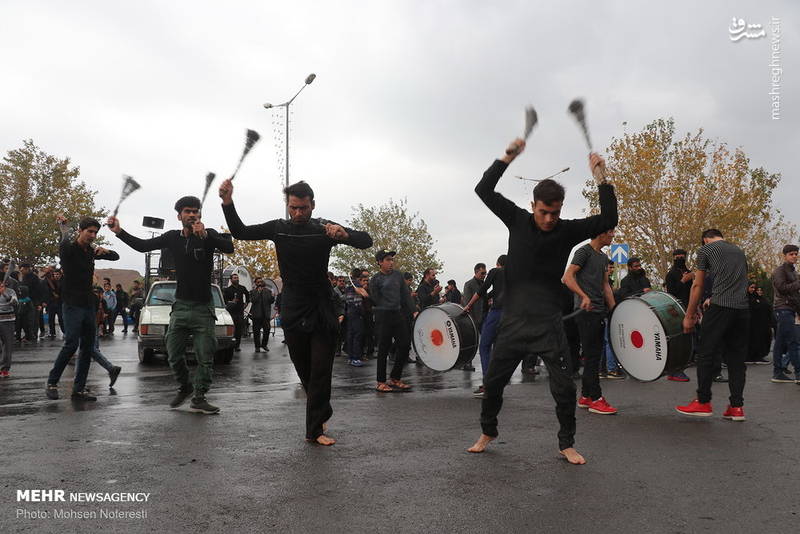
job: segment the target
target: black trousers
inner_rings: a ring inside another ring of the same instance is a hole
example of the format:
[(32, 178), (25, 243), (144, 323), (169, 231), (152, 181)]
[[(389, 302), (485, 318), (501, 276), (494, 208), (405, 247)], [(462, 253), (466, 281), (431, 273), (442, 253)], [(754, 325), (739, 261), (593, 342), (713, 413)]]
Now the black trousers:
[(750, 315), (749, 309), (733, 309), (712, 304), (703, 316), (702, 331), (697, 357), (698, 401), (702, 403), (710, 402), (712, 397), (711, 387), (714, 378), (718, 373), (717, 367), (720, 361), (726, 361), (728, 368), (728, 384), (730, 392), (729, 402), (732, 407), (743, 407), (743, 394), (746, 378), (746, 369), (745, 360), (747, 356)]
[(575, 319), (578, 327), (584, 362), (584, 367), (582, 378), (581, 396), (589, 397), (593, 400), (599, 399), (602, 395), (599, 377), (599, 369), (603, 346), (605, 327), (605, 318), (604, 314), (593, 312), (585, 312), (578, 315)]
[(284, 330), (285, 338), (291, 359), (307, 396), (306, 419), (306, 439), (313, 440), (323, 434), (322, 425), (329, 420), (333, 412), (330, 402), (332, 370), (334, 356), (335, 332), (316, 331), (309, 333), (296, 330)]
[(517, 367), (527, 354), (535, 353), (541, 356), (548, 370), (550, 390), (556, 404), (556, 414), (560, 427), (558, 434), (559, 451), (573, 446), (576, 427), (575, 411), (576, 407), (576, 387), (572, 378), (572, 366), (569, 347), (560, 316), (556, 318), (538, 319), (533, 324), (531, 319), (513, 315), (504, 310), (499, 334), (492, 353), (487, 374), (484, 378), (485, 394), (483, 401), (480, 420), (483, 434), (494, 437), (498, 435), (498, 416), (503, 404), (503, 391)]
[(63, 335), (64, 329), (62, 311), (62, 307), (60, 303), (53, 303), (47, 305), (48, 316), (49, 330), (50, 336), (55, 336), (55, 328), (56, 318), (58, 319), (58, 323), (60, 330)]
[(377, 382), (386, 382), (387, 357), (393, 341), (395, 345), (395, 361), (390, 375), (391, 379), (400, 380), (403, 368), (407, 361), (410, 349), (410, 332), (407, 319), (402, 311), (395, 311), (377, 310), (375, 313), (378, 344)]
[[(253, 330), (253, 339), (255, 348), (267, 348), (268, 339), (270, 332), (269, 318), (263, 318), (251, 317)], [(262, 330), (263, 332), (263, 340), (262, 337)]]
[(232, 318), (234, 322), (234, 329), (235, 347), (238, 348), (240, 347), (241, 338), (243, 334), (245, 327), (245, 320), (243, 314), (231, 314)]

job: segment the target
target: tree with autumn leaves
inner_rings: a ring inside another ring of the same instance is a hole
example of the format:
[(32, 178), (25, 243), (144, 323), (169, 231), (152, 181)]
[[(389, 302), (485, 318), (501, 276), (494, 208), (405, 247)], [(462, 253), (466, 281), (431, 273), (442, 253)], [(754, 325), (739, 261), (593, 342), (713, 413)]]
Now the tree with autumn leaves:
[[(672, 263), (672, 251), (678, 247), (687, 250), (692, 258), (700, 245), (700, 233), (707, 228), (718, 228), (727, 239), (745, 250), (752, 275), (769, 272), (782, 261), (781, 249), (785, 243), (797, 242), (797, 228), (787, 221), (773, 203), (773, 194), (781, 179), (780, 173), (770, 173), (762, 167), (753, 168), (745, 152), (741, 148), (730, 149), (725, 142), (706, 139), (702, 129), (677, 139), (673, 119), (658, 119), (649, 124), (641, 131), (613, 140), (607, 151), (608, 175), (615, 187), (619, 205), (619, 221), (614, 242), (629, 243), (631, 254), (641, 258), (649, 273), (661, 279)], [(598, 206), (597, 190), (593, 182), (587, 182), (582, 194), (589, 200), (592, 211)]]
[(426, 268), (433, 268), (440, 271), (443, 265), (435, 249), (435, 243), (424, 221), (418, 213), (410, 213), (406, 200), (395, 201), (391, 199), (383, 205), (371, 207), (360, 204), (354, 207), (352, 217), (347, 220), (346, 226), (368, 232), (373, 239), (373, 249), (361, 250), (346, 246), (334, 247), (331, 257), (331, 270), (340, 273), (348, 273), (354, 268), (363, 268), (372, 271), (376, 270), (375, 253), (379, 250), (383, 249), (396, 251), (395, 270), (402, 272), (411, 272), (418, 280)]
[(10, 150), (0, 163), (0, 257), (38, 264), (54, 262), (58, 254), (59, 232), (55, 222), (57, 214), (62, 214), (70, 221), (74, 222), (85, 216), (93, 216), (101, 220), (108, 212), (95, 204), (95, 192), (79, 179), (80, 168), (72, 165), (69, 158), (60, 158), (46, 153), (29, 140), (24, 140), (22, 148)]

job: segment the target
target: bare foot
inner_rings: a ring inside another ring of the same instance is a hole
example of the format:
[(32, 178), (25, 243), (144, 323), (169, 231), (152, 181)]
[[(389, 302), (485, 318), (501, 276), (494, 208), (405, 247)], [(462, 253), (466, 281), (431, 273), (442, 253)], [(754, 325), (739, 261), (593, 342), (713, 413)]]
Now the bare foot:
[(560, 453), (569, 463), (577, 465), (581, 465), (587, 463), (583, 456), (578, 453), (574, 448), (566, 448), (568, 449), (561, 450)]
[(496, 438), (485, 434), (482, 434), (473, 446), (467, 449), (468, 452), (473, 453), (480, 453), (484, 452), (488, 444)]
[(330, 437), (323, 434), (323, 435), (318, 436), (316, 439), (316, 443), (320, 445), (326, 446), (330, 446), (336, 443), (336, 440)]

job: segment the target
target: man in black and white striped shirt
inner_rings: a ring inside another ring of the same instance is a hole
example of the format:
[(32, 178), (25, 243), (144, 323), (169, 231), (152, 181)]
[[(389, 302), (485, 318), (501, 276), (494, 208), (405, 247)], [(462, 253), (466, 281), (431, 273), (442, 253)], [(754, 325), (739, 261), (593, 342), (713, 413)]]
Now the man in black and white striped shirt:
[(730, 403), (722, 417), (736, 421), (744, 421), (743, 396), (746, 369), (744, 361), (747, 355), (749, 322), (749, 309), (747, 295), (747, 264), (744, 252), (738, 247), (724, 240), (720, 230), (710, 229), (703, 232), (702, 239), (704, 245), (697, 252), (697, 270), (690, 294), (689, 302), (683, 324), (684, 332), (691, 332), (697, 321), (697, 308), (701, 299), (704, 280), (707, 275), (714, 277), (710, 307), (703, 317), (703, 328), (697, 355), (698, 398), (687, 405), (675, 407), (680, 413), (696, 416), (712, 416), (711, 387), (714, 376), (714, 362), (721, 359), (724, 353), (728, 367), (730, 396)]

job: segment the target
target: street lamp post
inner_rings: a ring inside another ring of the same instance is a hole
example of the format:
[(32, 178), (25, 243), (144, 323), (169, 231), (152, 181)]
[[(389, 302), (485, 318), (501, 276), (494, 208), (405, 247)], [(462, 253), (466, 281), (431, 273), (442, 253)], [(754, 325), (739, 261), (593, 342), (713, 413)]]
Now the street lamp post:
[[(286, 138), (285, 145), (285, 184), (287, 188), (289, 184), (289, 107), (306, 86), (310, 85), (316, 77), (316, 76), (313, 72), (306, 77), (304, 84), (291, 99), (283, 103), (276, 105), (270, 103), (266, 103), (263, 105), (265, 109), (269, 109), (281, 107), (285, 107), (285, 134)], [(288, 206), (287, 204), (285, 215), (287, 220), (289, 219)]]

